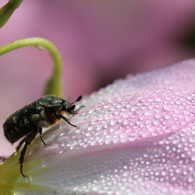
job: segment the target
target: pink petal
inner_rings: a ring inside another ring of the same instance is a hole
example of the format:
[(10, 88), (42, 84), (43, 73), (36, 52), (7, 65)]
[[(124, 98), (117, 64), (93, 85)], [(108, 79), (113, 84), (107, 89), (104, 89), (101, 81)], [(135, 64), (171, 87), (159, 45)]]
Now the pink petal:
[[(31, 184), (29, 188), (28, 194), (40, 193), (45, 194), (82, 194), (114, 194), (118, 195), (122, 194), (145, 195), (167, 194), (190, 195), (195, 194), (195, 127), (194, 123), (195, 115), (195, 60), (187, 60), (174, 65), (147, 73), (130, 76), (123, 80), (122, 79), (84, 99), (81, 104), (86, 106), (70, 121), (78, 127), (76, 129), (65, 123), (59, 124), (50, 129), (44, 134), (43, 138), (47, 145), (45, 148), (38, 137), (29, 149), (33, 152), (25, 158), (24, 169), (28, 165), (28, 161), (39, 159), (41, 160), (35, 166), (28, 169), (25, 173), (31, 176)], [(26, 182), (21, 176), (16, 182)], [(45, 189), (42, 193), (41, 188)]]

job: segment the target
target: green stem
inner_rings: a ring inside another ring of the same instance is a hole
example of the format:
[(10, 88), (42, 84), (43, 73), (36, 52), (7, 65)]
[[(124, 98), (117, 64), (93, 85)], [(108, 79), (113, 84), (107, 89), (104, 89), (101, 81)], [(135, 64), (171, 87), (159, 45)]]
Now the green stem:
[(9, 52), (22, 47), (30, 46), (34, 46), (39, 48), (42, 47), (47, 48), (49, 51), (53, 60), (54, 64), (53, 74), (48, 81), (46, 87), (45, 94), (52, 94), (60, 96), (62, 95), (61, 92), (62, 83), (61, 81), (62, 63), (61, 57), (57, 49), (54, 44), (47, 40), (42, 38), (28, 38), (26, 39), (18, 40), (14, 42), (8, 44), (1, 47), (0, 48), (0, 55), (2, 55)]
[(15, 10), (16, 9), (19, 7), (23, 0), (9, 0), (9, 2), (1, 8), (0, 9), (0, 28), (2, 28), (6, 23), (9, 19)]

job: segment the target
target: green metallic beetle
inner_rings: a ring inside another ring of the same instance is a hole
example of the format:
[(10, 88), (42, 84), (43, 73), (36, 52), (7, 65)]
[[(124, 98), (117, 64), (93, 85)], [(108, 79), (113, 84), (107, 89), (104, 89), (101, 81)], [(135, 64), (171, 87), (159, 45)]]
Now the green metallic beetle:
[(74, 103), (81, 100), (83, 96), (79, 96), (76, 101), (71, 103), (59, 97), (51, 95), (47, 95), (42, 97), (39, 99), (25, 106), (11, 115), (5, 122), (3, 126), (4, 130), (4, 134), (8, 141), (13, 144), (21, 138), (24, 137), (17, 148), (18, 150), (24, 142), (24, 146), (19, 159), (20, 167), (20, 171), (23, 177), (27, 177), (23, 172), (23, 163), (25, 154), (27, 147), (39, 132), (40, 138), (44, 145), (46, 145), (42, 138), (42, 128), (47, 127), (54, 124), (58, 121), (62, 119), (66, 121), (70, 125), (76, 127), (75, 125), (71, 124), (69, 120), (63, 115), (65, 113), (73, 115), (77, 114), (77, 112), (82, 106), (78, 109), (76, 111)]

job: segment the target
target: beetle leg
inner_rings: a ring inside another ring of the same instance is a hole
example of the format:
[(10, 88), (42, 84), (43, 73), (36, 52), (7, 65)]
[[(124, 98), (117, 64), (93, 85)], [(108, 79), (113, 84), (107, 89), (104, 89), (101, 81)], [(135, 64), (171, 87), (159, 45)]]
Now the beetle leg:
[(46, 143), (43, 141), (42, 134), (43, 120), (41, 120), (38, 125), (38, 129), (40, 136), (40, 138), (43, 144), (46, 146)]
[(77, 109), (75, 111), (76, 113), (82, 108), (86, 106), (83, 105), (81, 106)]
[(71, 123), (70, 122), (67, 118), (60, 114), (56, 115), (58, 114), (55, 114), (56, 118), (65, 120), (68, 124), (74, 127), (76, 127), (76, 125), (74, 125)]
[(34, 131), (28, 135), (25, 139), (24, 142), (25, 140), (25, 144), (21, 152), (21, 153), (20, 157), (18, 161), (20, 164), (20, 173), (21, 173), (23, 177), (29, 177), (25, 175), (24, 176), (23, 169), (23, 163), (25, 154), (27, 147), (35, 137), (37, 133), (37, 131)]
[(22, 145), (24, 143), (26, 138), (25, 138), (21, 140), (16, 148), (16, 151), (18, 151)]

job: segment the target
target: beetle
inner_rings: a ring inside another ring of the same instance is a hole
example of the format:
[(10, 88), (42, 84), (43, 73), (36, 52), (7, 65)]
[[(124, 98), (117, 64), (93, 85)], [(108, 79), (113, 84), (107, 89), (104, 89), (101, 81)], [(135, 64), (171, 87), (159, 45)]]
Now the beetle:
[(54, 124), (58, 121), (62, 119), (72, 126), (75, 127), (63, 114), (69, 114), (74, 116), (82, 106), (76, 110), (74, 103), (81, 100), (83, 96), (79, 96), (75, 101), (71, 103), (57, 96), (51, 95), (46, 95), (35, 101), (27, 105), (10, 115), (7, 119), (3, 125), (4, 130), (4, 134), (8, 141), (13, 144), (21, 138), (23, 138), (18, 147), (17, 146), (17, 150), (25, 143), (21, 151), (20, 157), (18, 161), (20, 165), (20, 172), (23, 177), (27, 177), (23, 172), (23, 163), (25, 154), (27, 147), (32, 141), (39, 132), (40, 138), (44, 145), (46, 145), (42, 138), (42, 128), (47, 127)]

